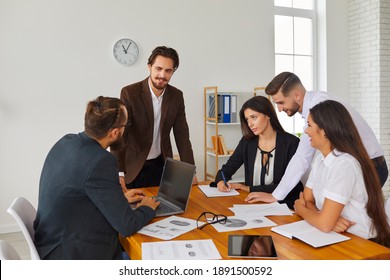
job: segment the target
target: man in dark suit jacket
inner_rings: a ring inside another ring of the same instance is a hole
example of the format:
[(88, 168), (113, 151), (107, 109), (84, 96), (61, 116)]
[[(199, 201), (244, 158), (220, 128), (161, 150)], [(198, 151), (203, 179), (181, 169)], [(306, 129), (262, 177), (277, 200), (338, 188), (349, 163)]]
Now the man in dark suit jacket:
[[(106, 149), (121, 138), (127, 121), (127, 114), (126, 109), (122, 102), (116, 98), (100, 97), (94, 101), (89, 102), (85, 116), (85, 131), (78, 134), (70, 134), (66, 135), (56, 143), (50, 151), (45, 161), (40, 180), (38, 211), (34, 225), (35, 232), (34, 241), (41, 259), (122, 259), (122, 251), (118, 238), (120, 233), (123, 236), (129, 236), (148, 223), (155, 215), (155, 210), (159, 203), (148, 197), (143, 197), (141, 190), (132, 190), (124, 194), (119, 182), (118, 169), (116, 158), (110, 153)], [(135, 202), (141, 199), (136, 210), (131, 209), (129, 202)]]
[(135, 188), (159, 185), (162, 173), (165, 157), (173, 157), (170, 135), (172, 128), (181, 161), (194, 164), (194, 157), (189, 135), (189, 128), (186, 120), (184, 100), (182, 91), (168, 84), (179, 65), (179, 58), (177, 53), (174, 49), (161, 46), (154, 49), (148, 61), (150, 76), (144, 80), (123, 88), (121, 92), (121, 99), (126, 106), (129, 114), (129, 127), (126, 128), (123, 139), (124, 145), (120, 148), (114, 147), (110, 150), (118, 157), (122, 188)]

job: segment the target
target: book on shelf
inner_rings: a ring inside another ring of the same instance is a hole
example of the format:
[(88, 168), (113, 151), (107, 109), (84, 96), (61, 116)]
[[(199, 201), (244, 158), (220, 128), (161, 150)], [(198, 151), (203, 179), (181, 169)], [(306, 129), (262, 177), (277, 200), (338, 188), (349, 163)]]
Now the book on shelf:
[(291, 239), (296, 238), (316, 248), (344, 241), (351, 239), (350, 238), (341, 234), (332, 231), (328, 233), (323, 232), (311, 225), (304, 220), (301, 221), (295, 222), (271, 228), (271, 232), (272, 231), (287, 237)]
[(219, 155), (221, 151), (219, 148), (219, 141), (217, 136), (211, 136), (213, 147), (214, 151), (216, 155)]
[(220, 134), (218, 138), (221, 144), (222, 148), (223, 155), (228, 155), (228, 150), (224, 141), (224, 137), (221, 135)]
[(214, 150), (216, 155), (228, 155), (229, 153), (224, 142), (223, 136), (221, 135), (217, 135), (219, 136), (211, 136), (213, 147)]

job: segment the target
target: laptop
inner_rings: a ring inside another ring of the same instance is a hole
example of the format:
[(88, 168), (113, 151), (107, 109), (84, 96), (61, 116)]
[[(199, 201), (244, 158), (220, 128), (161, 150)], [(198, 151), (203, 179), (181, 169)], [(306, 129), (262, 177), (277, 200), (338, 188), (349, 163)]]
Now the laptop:
[(190, 164), (170, 158), (166, 158), (161, 180), (156, 200), (160, 202), (159, 206), (156, 210), (156, 216), (158, 217), (184, 213), (186, 209), (188, 202), (196, 167), (194, 165)]

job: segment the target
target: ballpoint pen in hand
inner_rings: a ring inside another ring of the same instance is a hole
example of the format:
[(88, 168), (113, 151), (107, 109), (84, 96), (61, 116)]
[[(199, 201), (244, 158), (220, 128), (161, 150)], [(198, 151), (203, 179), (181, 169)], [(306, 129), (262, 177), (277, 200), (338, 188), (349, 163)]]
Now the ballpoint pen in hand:
[(223, 179), (225, 187), (226, 187), (228, 191), (230, 191), (230, 187), (228, 185), (223, 171), (221, 170), (222, 179)]

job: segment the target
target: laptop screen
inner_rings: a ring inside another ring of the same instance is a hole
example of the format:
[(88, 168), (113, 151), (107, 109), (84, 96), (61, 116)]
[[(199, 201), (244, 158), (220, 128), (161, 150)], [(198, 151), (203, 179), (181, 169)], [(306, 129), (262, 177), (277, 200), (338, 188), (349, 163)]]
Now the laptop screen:
[(179, 206), (183, 209), (185, 209), (188, 199), (192, 184), (193, 178), (195, 174), (195, 166), (191, 164), (167, 158), (165, 163), (163, 172), (159, 188), (158, 196), (163, 198)]

